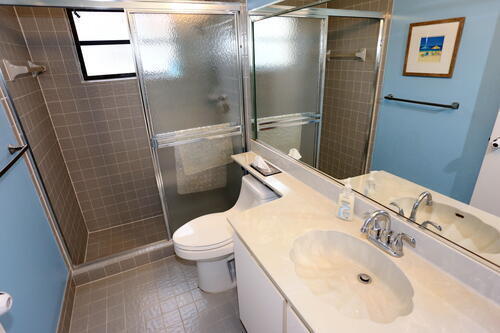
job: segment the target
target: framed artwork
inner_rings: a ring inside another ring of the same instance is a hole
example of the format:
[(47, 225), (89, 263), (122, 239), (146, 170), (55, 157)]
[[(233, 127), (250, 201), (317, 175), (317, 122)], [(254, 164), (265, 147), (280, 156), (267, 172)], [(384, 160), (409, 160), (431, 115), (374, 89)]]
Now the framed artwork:
[(464, 17), (447, 19), (415, 23), (410, 24), (406, 50), (406, 54), (403, 72), (404, 76), (418, 76), (433, 77), (452, 78), (454, 67), (459, 46), (465, 19)]

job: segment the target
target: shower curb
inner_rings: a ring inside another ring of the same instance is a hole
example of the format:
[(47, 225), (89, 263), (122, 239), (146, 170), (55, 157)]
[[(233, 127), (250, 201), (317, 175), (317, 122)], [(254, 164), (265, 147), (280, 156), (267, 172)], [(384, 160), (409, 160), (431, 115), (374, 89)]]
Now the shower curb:
[(73, 271), (72, 278), (76, 286), (80, 286), (89, 283), (105, 278), (157, 261), (175, 254), (172, 241), (163, 240), (155, 243), (134, 249), (86, 264), (78, 265)]

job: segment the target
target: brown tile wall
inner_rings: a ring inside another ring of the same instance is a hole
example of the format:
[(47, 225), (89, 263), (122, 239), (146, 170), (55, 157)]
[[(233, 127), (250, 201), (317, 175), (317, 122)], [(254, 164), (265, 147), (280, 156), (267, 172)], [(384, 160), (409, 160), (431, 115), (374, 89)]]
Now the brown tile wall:
[(56, 8), (40, 8), (19, 7), (17, 10), (33, 60), (47, 65), (48, 71), (40, 77), (40, 83), (73, 184), (88, 230), (95, 231), (155, 216), (162, 214), (142, 111), (139, 92), (136, 79), (105, 81), (107, 82), (82, 82), (81, 73), (65, 10)]
[[(46, 188), (72, 260), (75, 264), (83, 262), (87, 238), (87, 231), (61, 152), (38, 81), (30, 76), (27, 76), (8, 83), (8, 88), (18, 112)], [(0, 59), (7, 59), (11, 61), (24, 63), (31, 58), (27, 47), (13, 7), (0, 6)]]
[(57, 332), (58, 333), (65, 333), (69, 332), (70, 328), (71, 319), (72, 315), (76, 289), (76, 285), (74, 280), (71, 275), (68, 278), (64, 296), (64, 298), (61, 310)]
[[(361, 48), (367, 48), (367, 58), (365, 62), (353, 60), (334, 59), (327, 62), (325, 92), (320, 150), (319, 169), (336, 178), (341, 179), (358, 175), (363, 172), (366, 157), (375, 88), (374, 82), (376, 78), (375, 65), (375, 60), (379, 26), (378, 20), (370, 19), (346, 18), (329, 18), (328, 37), (328, 49), (338, 53), (351, 53)], [(391, 0), (372, 0), (368, 1), (340, 0), (329, 3), (329, 8), (378, 11), (385, 12), (391, 10), (392, 6)]]

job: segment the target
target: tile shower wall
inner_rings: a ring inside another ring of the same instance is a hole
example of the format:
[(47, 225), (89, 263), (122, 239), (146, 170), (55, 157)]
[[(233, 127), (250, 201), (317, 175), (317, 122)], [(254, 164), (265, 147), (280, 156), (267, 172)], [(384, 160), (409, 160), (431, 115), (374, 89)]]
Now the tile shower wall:
[[(319, 168), (333, 177), (341, 179), (358, 175), (363, 172), (367, 151), (372, 112), (372, 102), (375, 91), (374, 83), (376, 78), (375, 65), (375, 59), (379, 28), (379, 21), (372, 19), (344, 18), (329, 18), (328, 37), (328, 49), (335, 53), (350, 53), (362, 48), (367, 48), (367, 58), (365, 62), (353, 60), (333, 59), (327, 62), (325, 91), (320, 151)], [(387, 12), (392, 8), (392, 2), (388, 0), (356, 1), (339, 0), (329, 4), (329, 8), (378, 11)]]
[[(8, 88), (14, 100), (14, 104), (19, 114), (34, 156), (44, 182), (62, 233), (65, 239), (73, 263), (80, 263), (84, 260), (87, 237), (87, 231), (57, 140), (39, 84), (35, 78), (27, 76), (8, 83)], [(27, 47), (13, 7), (0, 6), (0, 59), (7, 59), (11, 61), (24, 63), (31, 58)]]
[(17, 10), (33, 60), (47, 65), (49, 71), (40, 77), (40, 83), (76, 193), (88, 230), (92, 232), (144, 219), (152, 218), (162, 214), (142, 111), (141, 103), (136, 79), (95, 82), (82, 82), (81, 73), (65, 10), (56, 8), (19, 8)]

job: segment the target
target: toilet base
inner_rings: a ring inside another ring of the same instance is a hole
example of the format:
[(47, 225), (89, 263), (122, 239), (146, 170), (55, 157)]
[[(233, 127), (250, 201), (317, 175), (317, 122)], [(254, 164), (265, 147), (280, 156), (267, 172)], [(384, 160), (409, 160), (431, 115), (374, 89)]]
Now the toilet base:
[(219, 293), (236, 287), (236, 280), (234, 266), (234, 255), (232, 254), (227, 256), (213, 260), (200, 261), (196, 261), (197, 267), (199, 284), (199, 288), (204, 291), (210, 293)]

